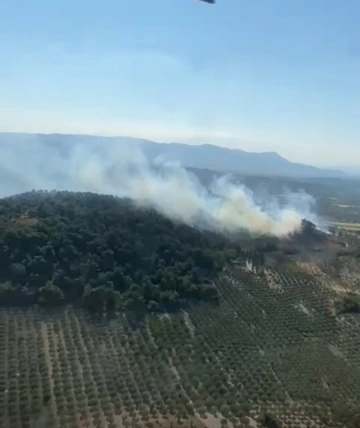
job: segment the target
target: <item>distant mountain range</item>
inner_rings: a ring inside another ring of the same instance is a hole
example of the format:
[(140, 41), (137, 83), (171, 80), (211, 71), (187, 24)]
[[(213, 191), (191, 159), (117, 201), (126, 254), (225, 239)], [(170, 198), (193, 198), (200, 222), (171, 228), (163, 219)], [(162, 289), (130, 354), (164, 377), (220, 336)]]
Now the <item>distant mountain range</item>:
[(102, 142), (108, 144), (115, 141), (127, 143), (133, 146), (141, 148), (145, 155), (151, 159), (160, 156), (167, 160), (180, 162), (183, 166), (188, 167), (256, 175), (271, 175), (293, 177), (327, 177), (346, 178), (347, 174), (343, 170), (325, 169), (288, 161), (275, 152), (254, 153), (236, 149), (230, 149), (209, 144), (199, 145), (191, 145), (176, 143), (158, 143), (153, 141), (128, 137), (104, 137), (88, 135), (42, 134), (8, 133), (0, 133), (0, 154), (2, 144), (9, 144), (21, 141), (30, 143), (38, 142), (48, 145), (54, 145), (58, 147), (59, 151), (65, 154), (70, 147), (77, 142), (85, 142), (89, 144)]
[(348, 175), (340, 170), (324, 169), (298, 163), (294, 163), (287, 160), (275, 152), (265, 152), (261, 153), (249, 152), (237, 149), (230, 149), (209, 144), (200, 145), (196, 146), (176, 143), (167, 144), (141, 140), (140, 144), (145, 154), (150, 157), (155, 157), (161, 155), (168, 159), (179, 161), (184, 166), (196, 168), (202, 168), (214, 170), (236, 172), (244, 174), (288, 176), (295, 177), (333, 177), (344, 178)]
[(333, 169), (340, 170), (351, 176), (356, 177), (360, 177), (360, 166), (337, 166)]

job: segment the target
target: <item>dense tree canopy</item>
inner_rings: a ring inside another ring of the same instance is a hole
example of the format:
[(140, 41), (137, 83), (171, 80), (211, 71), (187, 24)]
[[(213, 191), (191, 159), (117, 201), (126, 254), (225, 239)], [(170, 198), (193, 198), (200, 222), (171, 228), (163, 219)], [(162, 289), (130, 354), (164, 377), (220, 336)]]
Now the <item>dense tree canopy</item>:
[(216, 302), (219, 298), (217, 290), (212, 281), (227, 260), (236, 256), (239, 251), (238, 247), (223, 237), (171, 221), (152, 209), (139, 208), (131, 200), (89, 193), (55, 192), (37, 192), (33, 191), (0, 200), (0, 304), (7, 305), (37, 303), (51, 305), (70, 302), (81, 302), (91, 310), (146, 309), (152, 311), (175, 309), (191, 299)]

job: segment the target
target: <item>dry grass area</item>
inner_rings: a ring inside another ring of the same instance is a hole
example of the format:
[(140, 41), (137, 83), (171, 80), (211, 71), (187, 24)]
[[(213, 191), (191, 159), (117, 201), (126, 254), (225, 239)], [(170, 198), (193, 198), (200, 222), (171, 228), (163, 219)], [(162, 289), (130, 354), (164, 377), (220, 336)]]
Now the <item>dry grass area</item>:
[[(20, 215), (20, 216), (12, 218), (10, 221), (13, 226), (15, 224), (21, 227), (30, 227), (34, 226), (38, 223), (38, 219), (31, 217), (27, 215)], [(3, 222), (5, 221), (1, 222), (0, 223), (0, 228), (5, 228), (9, 227), (9, 222)]]
[(321, 268), (318, 263), (314, 262), (297, 262), (297, 265), (304, 271), (310, 275), (314, 276), (315, 277), (320, 277), (324, 275), (324, 271)]
[[(121, 314), (111, 319), (90, 317), (87, 313), (68, 307), (53, 313), (45, 313), (38, 308), (1, 310), (0, 318), (0, 427), (9, 428), (123, 428), (127, 427), (166, 428), (192, 427), (197, 428), (239, 427), (262, 428), (263, 415), (268, 414), (283, 428), (357, 427), (360, 410), (360, 321), (356, 316), (336, 317), (328, 304), (338, 296), (335, 279), (330, 282), (323, 280), (331, 277), (320, 263), (299, 263), (298, 265), (256, 274), (239, 265), (227, 270), (218, 284), (222, 299), (220, 306), (199, 305), (175, 314), (152, 315), (136, 322), (129, 315)], [(347, 275), (339, 279), (339, 287), (346, 287)], [(343, 261), (345, 271), (352, 267)]]
[(353, 231), (360, 231), (360, 223), (342, 222), (336, 222), (334, 221), (330, 223), (335, 226), (346, 230)]

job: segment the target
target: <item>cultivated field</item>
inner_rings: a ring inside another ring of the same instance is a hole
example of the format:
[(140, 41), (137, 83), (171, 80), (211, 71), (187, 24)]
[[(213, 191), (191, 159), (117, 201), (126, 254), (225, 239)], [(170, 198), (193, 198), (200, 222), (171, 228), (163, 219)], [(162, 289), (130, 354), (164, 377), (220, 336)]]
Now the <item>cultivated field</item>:
[(150, 315), (142, 322), (135, 322), (123, 314), (114, 319), (91, 318), (84, 312), (69, 308), (48, 315), (38, 309), (3, 309), (0, 314), (0, 428), (35, 427), (77, 428), (84, 427), (221, 427), (286, 427), (307, 428), (359, 426), (360, 404), (360, 320), (355, 315), (335, 317), (334, 302), (347, 286), (355, 288), (355, 281), (348, 281), (346, 275), (332, 280), (326, 265), (304, 263), (257, 275), (240, 266), (225, 270), (218, 284), (223, 301), (219, 307), (203, 304), (172, 315)]
[(342, 222), (331, 222), (331, 224), (335, 226), (346, 230), (353, 231), (360, 231), (360, 223)]

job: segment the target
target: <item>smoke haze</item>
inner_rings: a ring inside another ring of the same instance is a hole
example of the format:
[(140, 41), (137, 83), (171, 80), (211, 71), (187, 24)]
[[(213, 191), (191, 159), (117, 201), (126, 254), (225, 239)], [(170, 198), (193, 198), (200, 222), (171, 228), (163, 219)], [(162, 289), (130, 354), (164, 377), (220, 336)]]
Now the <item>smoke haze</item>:
[(281, 204), (274, 198), (266, 197), (259, 203), (249, 189), (233, 184), (230, 177), (224, 176), (213, 181), (208, 188), (202, 186), (196, 176), (183, 168), (175, 162), (169, 162), (159, 158), (150, 163), (141, 151), (114, 139), (111, 143), (95, 142), (89, 143), (80, 139), (78, 143), (65, 146), (47, 143), (26, 136), (10, 143), (0, 143), (0, 196), (2, 197), (35, 189), (52, 190), (88, 191), (132, 198), (141, 206), (151, 206), (170, 218), (207, 229), (231, 233), (244, 229), (256, 233), (283, 236), (300, 229), (303, 217), (317, 224), (316, 216), (311, 212), (313, 199), (304, 193), (287, 193)]

